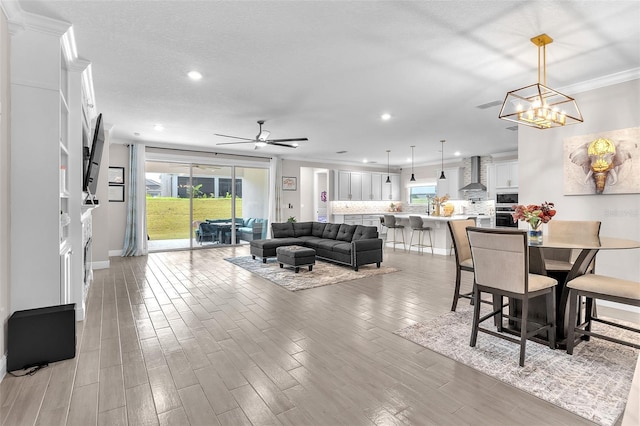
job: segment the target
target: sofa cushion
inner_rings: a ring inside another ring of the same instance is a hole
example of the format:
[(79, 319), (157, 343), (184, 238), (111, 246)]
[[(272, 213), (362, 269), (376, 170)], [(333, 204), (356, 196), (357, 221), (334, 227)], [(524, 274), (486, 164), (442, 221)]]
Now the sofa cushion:
[(315, 237), (322, 238), (326, 223), (317, 222), (313, 222), (312, 227), (312, 235)]
[(271, 228), (272, 226), (272, 234), (274, 238), (287, 238), (295, 236), (293, 227), (293, 223), (287, 222), (282, 223), (272, 223)]
[(351, 253), (352, 247), (351, 243), (347, 242), (340, 242), (332, 247), (333, 252), (335, 252), (345, 254), (349, 254)]
[(377, 227), (371, 226), (357, 225), (355, 231), (353, 234), (352, 242), (353, 241), (364, 239), (378, 238), (378, 234)]
[(295, 237), (306, 236), (312, 235), (312, 222), (295, 222), (297, 223), (293, 223), (294, 235)]
[(323, 233), (322, 238), (335, 240), (337, 236), (341, 224), (337, 224), (327, 223), (325, 226)]
[(252, 227), (256, 220), (255, 218), (248, 218), (243, 225), (245, 227)]
[(352, 241), (355, 229), (356, 229), (356, 225), (351, 225), (342, 223), (340, 226), (336, 239), (341, 241), (350, 242)]
[(329, 252), (333, 251), (334, 246), (339, 244), (343, 244), (343, 242), (337, 240), (329, 239), (323, 239), (323, 240), (317, 242), (317, 248), (320, 250), (325, 250)]

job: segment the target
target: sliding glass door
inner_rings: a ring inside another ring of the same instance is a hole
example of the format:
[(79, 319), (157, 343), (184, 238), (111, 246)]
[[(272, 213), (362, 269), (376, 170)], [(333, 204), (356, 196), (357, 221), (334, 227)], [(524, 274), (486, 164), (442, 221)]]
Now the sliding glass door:
[(149, 251), (158, 251), (176, 249), (204, 248), (235, 244), (245, 244), (254, 239), (266, 238), (268, 223), (269, 170), (265, 168), (256, 168), (235, 166), (163, 161), (146, 161), (147, 215), (148, 240)]

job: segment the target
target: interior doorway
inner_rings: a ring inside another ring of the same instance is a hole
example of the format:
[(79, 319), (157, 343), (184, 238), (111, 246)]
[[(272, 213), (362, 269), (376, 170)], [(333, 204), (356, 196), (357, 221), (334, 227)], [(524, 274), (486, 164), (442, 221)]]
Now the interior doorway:
[(329, 177), (330, 173), (328, 169), (307, 167), (300, 167), (300, 221), (309, 221), (328, 222), (330, 191)]

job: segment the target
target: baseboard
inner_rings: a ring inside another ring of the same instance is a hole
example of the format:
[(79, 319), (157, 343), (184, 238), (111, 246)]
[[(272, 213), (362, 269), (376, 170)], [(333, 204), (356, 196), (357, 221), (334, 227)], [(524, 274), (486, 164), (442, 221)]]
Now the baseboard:
[(106, 261), (92, 262), (92, 269), (96, 270), (99, 269), (106, 269), (110, 268), (110, 261)]
[(5, 376), (7, 371), (6, 370), (7, 363), (5, 362), (7, 361), (6, 354), (4, 354), (0, 359), (0, 382), (2, 381)]
[(120, 257), (122, 253), (122, 252), (121, 248), (120, 250), (109, 250), (108, 255), (110, 257)]

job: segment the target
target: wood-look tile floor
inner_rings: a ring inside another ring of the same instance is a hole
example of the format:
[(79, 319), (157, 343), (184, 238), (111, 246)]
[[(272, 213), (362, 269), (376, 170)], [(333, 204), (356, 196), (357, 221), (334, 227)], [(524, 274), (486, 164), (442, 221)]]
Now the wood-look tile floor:
[[(248, 247), (229, 247), (187, 252), (165, 252), (137, 258), (111, 258), (111, 269), (96, 271), (88, 298), (87, 320), (77, 323), (78, 353), (74, 359), (53, 364), (33, 376), (18, 378), (7, 375), (0, 385), (0, 423), (7, 425), (380, 425), (400, 424), (475, 425), (591, 424), (585, 420), (465, 366), (392, 334), (396, 329), (449, 312), (455, 273), (454, 257), (385, 250), (385, 264), (399, 268), (399, 272), (291, 293), (222, 259), (248, 253)], [(466, 287), (472, 276), (466, 273)]]

